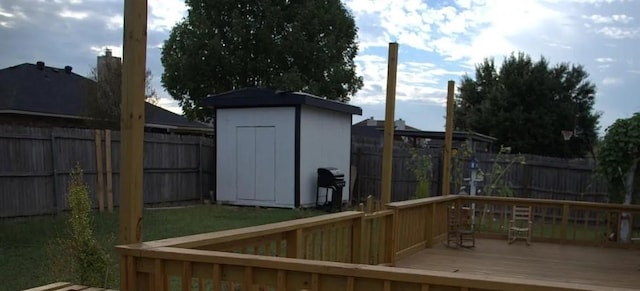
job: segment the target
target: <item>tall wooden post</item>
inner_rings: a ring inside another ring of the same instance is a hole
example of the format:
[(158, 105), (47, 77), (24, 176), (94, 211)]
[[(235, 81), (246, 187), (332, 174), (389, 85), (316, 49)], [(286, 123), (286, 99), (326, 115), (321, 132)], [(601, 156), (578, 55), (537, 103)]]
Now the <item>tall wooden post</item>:
[(107, 203), (106, 201), (107, 208), (109, 212), (113, 212), (113, 193), (112, 172), (111, 137), (111, 130), (107, 129), (105, 132), (105, 152), (106, 182), (106, 195)]
[(388, 64), (387, 86), (385, 119), (384, 128), (384, 139), (383, 152), (381, 190), (381, 201), (385, 208), (387, 204), (391, 202), (392, 159), (393, 154), (394, 132), (395, 125), (394, 118), (396, 90), (396, 78), (398, 58), (398, 43), (389, 43)]
[(125, 244), (137, 243), (142, 241), (142, 189), (143, 167), (143, 148), (144, 126), (145, 121), (144, 110), (147, 28), (147, 0), (124, 0), (124, 24), (121, 109), (120, 190), (120, 243)]
[(453, 126), (454, 102), (455, 81), (448, 81), (447, 104), (446, 113), (446, 126), (444, 146), (443, 163), (442, 195), (446, 196), (450, 194), (450, 187), (451, 165), (452, 146)]
[(103, 154), (102, 145), (101, 130), (95, 129), (95, 137), (96, 159), (96, 170), (97, 182), (96, 191), (99, 211), (103, 213), (104, 207), (104, 200), (105, 194), (104, 196), (103, 163)]

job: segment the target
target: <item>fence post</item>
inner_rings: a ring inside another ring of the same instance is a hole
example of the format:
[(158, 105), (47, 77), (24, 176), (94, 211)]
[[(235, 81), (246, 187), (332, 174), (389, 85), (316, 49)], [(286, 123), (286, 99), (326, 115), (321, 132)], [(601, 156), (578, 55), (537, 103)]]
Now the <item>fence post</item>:
[(358, 218), (353, 219), (352, 235), (352, 240), (351, 253), (352, 257), (350, 263), (357, 264), (363, 263), (364, 259), (363, 258), (363, 252), (364, 246), (363, 248), (364, 239), (363, 241), (364, 231), (363, 223), (364, 221), (364, 212)]
[(199, 136), (198, 151), (198, 182), (200, 195), (200, 199), (201, 203), (204, 199), (203, 198), (204, 194), (203, 189), (203, 182), (202, 175), (203, 177), (202, 162), (202, 136)]
[(399, 229), (399, 223), (400, 219), (399, 214), (399, 209), (394, 207), (392, 216), (391, 233), (391, 240), (390, 247), (391, 251), (390, 256), (390, 266), (395, 266), (396, 262), (396, 255), (398, 243)]
[(300, 259), (304, 258), (305, 254), (304, 255), (303, 234), (302, 229), (297, 229), (288, 232), (286, 236), (286, 252), (287, 252), (286, 256), (289, 258), (300, 258)]
[(62, 212), (63, 207), (62, 202), (63, 200), (59, 192), (57, 171), (56, 164), (56, 147), (55, 145), (56, 141), (54, 133), (52, 129), (51, 136), (51, 155), (52, 169), (53, 185), (53, 189), (55, 208), (56, 213)]
[(570, 210), (570, 206), (567, 202), (563, 203), (562, 218), (560, 234), (561, 238), (564, 242), (567, 238), (568, 222)]
[(531, 167), (526, 164), (521, 164), (522, 170), (523, 173), (521, 182), (522, 186), (522, 197), (529, 198), (531, 198)]
[(112, 162), (111, 139), (111, 130), (107, 129), (105, 132), (105, 152), (106, 158), (105, 156), (106, 178), (106, 190), (107, 204), (107, 208), (109, 212), (113, 212), (114, 199), (113, 198), (113, 187), (112, 174), (113, 176), (112, 167)]
[(103, 171), (103, 164), (102, 147), (101, 130), (95, 129), (95, 142), (96, 162), (96, 166), (97, 184), (96, 189), (98, 205), (99, 210), (101, 213), (104, 209), (104, 194)]
[(393, 266), (395, 262), (394, 256), (395, 252), (395, 247), (394, 242), (396, 217), (396, 210), (394, 209), (392, 214), (385, 217), (384, 228), (385, 235), (382, 239), (386, 242), (383, 245), (385, 248), (384, 252), (383, 263)]
[(148, 273), (142, 273), (137, 270), (136, 258), (130, 255), (121, 255), (120, 260), (120, 291), (129, 291), (138, 290), (143, 291), (152, 290), (151, 288), (153, 276)]

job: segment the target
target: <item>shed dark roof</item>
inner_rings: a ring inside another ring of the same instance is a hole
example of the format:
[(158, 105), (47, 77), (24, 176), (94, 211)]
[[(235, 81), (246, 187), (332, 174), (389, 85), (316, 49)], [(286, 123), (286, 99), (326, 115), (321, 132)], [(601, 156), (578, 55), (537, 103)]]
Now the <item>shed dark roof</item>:
[[(0, 111), (27, 114), (41, 114), (72, 118), (82, 118), (85, 114), (85, 102), (87, 94), (91, 91), (95, 92), (96, 82), (72, 72), (67, 73), (64, 69), (55, 68), (46, 66), (41, 70), (34, 64), (25, 63), (0, 70)], [(145, 103), (145, 121), (149, 126), (156, 125), (170, 127), (207, 130), (212, 128), (199, 122), (192, 121), (185, 117), (149, 103)]]
[(217, 108), (238, 108), (261, 107), (281, 107), (299, 105), (306, 105), (351, 114), (361, 115), (363, 110), (359, 107), (336, 101), (325, 99), (317, 96), (302, 92), (280, 91), (272, 89), (262, 88), (244, 88), (213, 95), (208, 95), (202, 102), (203, 105)]

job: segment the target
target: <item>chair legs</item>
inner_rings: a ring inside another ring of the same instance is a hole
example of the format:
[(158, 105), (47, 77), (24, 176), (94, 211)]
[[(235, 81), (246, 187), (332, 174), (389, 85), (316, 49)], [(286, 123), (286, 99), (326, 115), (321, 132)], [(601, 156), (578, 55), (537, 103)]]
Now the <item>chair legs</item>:
[[(516, 230), (510, 229), (509, 231), (508, 244), (512, 244), (513, 243), (518, 239), (524, 239), (527, 246), (530, 246), (530, 242), (531, 236), (529, 230), (523, 231)], [(526, 232), (526, 236), (521, 234)]]
[(459, 241), (459, 245), (460, 247), (471, 248), (475, 247), (475, 238), (474, 234), (472, 230), (467, 230), (469, 231), (462, 231), (460, 232)]

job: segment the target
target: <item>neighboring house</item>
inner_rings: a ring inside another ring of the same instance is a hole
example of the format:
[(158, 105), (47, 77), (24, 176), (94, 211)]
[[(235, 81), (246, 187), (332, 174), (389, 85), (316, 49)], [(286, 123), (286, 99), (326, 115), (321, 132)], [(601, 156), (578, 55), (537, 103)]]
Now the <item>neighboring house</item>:
[[(370, 128), (372, 127), (378, 129), (384, 129), (384, 120), (376, 120), (372, 117), (368, 118), (370, 119), (366, 119), (357, 123), (353, 124), (353, 126), (360, 126), (358, 127), (366, 126)], [(395, 124), (395, 129), (398, 130), (406, 130), (419, 131), (419, 129), (405, 124), (407, 123), (404, 120), (400, 118), (394, 122)]]
[[(45, 66), (44, 62), (38, 62), (34, 64), (26, 63), (6, 68), (0, 70), (0, 124), (12, 124), (29, 126), (46, 127), (108, 128), (109, 126), (96, 126), (97, 123), (88, 124), (86, 104), (87, 96), (96, 92), (96, 82), (73, 72), (71, 67), (59, 68)], [(145, 102), (145, 131), (156, 132), (168, 132), (213, 135), (212, 126), (190, 120), (185, 117), (149, 103)]]
[[(442, 148), (444, 144), (445, 132), (433, 131), (422, 131), (414, 127), (406, 125), (403, 119), (395, 120), (394, 138), (397, 142), (401, 142), (411, 147), (430, 148)], [(352, 137), (357, 146), (367, 144), (383, 145), (384, 120), (374, 120), (373, 117), (357, 123), (352, 126)], [(470, 140), (473, 152), (493, 152), (496, 138), (478, 133), (474, 132), (469, 132), (453, 131), (453, 148), (459, 148), (462, 143)]]

